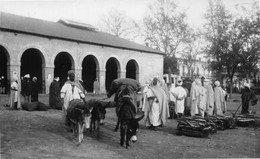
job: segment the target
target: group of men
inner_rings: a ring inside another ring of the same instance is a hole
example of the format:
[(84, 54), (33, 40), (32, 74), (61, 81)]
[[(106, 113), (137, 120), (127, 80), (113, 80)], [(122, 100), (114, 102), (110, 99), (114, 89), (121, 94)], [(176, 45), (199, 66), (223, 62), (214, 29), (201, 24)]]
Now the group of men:
[[(227, 99), (227, 93), (225, 87), (222, 88), (219, 81), (215, 81), (213, 85), (210, 80), (203, 76), (200, 78), (196, 78), (192, 83), (190, 90), (186, 87), (183, 87), (183, 82), (181, 78), (177, 79), (176, 83), (167, 88), (165, 82), (156, 77), (151, 80), (147, 81), (142, 92), (142, 101), (141, 108), (145, 115), (145, 125), (154, 130), (161, 127), (166, 125), (166, 119), (170, 117), (169, 112), (171, 103), (174, 103), (174, 109), (175, 115), (178, 119), (184, 115), (185, 109), (190, 110), (189, 114), (192, 116), (203, 116), (208, 115), (223, 116), (227, 109), (226, 103)], [(242, 87), (243, 87), (241, 91), (242, 95), (241, 97), (242, 101), (242, 114), (246, 114), (249, 113), (248, 109), (250, 100), (254, 100), (252, 105), (258, 101), (254, 93), (250, 89), (250, 85), (245, 81)]]
[(21, 80), (21, 83), (17, 76), (14, 76), (12, 80), (11, 86), (10, 107), (17, 110), (20, 109), (20, 92), (23, 97), (25, 103), (36, 102), (38, 102), (38, 98), (39, 86), (37, 81), (37, 77), (33, 77), (31, 81), (30, 76), (30, 74), (26, 74)]

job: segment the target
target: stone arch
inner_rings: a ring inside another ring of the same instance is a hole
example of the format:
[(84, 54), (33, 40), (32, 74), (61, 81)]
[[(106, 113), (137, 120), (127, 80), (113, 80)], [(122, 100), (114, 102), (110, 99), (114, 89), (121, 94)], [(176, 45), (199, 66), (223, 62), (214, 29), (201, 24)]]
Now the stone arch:
[(11, 79), (10, 72), (10, 56), (7, 50), (4, 46), (0, 45), (0, 58), (1, 56), (0, 61), (0, 94), (5, 94), (9, 93), (10, 79)]
[(45, 83), (44, 75), (45, 63), (45, 59), (42, 53), (39, 49), (33, 48), (27, 48), (23, 53), (21, 57), (21, 63), (20, 72), (21, 76), (24, 76), (26, 74), (30, 74), (31, 80), (33, 77), (37, 77), (39, 86), (39, 92), (42, 93), (44, 89)]
[(114, 57), (112, 57), (108, 59), (106, 63), (106, 66), (105, 85), (107, 91), (109, 89), (111, 84), (113, 80), (119, 78), (120, 76), (120, 70), (121, 70), (119, 61)]
[(60, 80), (60, 82), (61, 88), (67, 80), (67, 72), (70, 70), (75, 70), (75, 63), (73, 57), (67, 52), (61, 52), (57, 54), (54, 61), (54, 77), (57, 76), (59, 76)]
[(126, 69), (126, 78), (131, 78), (136, 80), (139, 81), (139, 67), (137, 62), (135, 61), (137, 60), (132, 60), (134, 59), (130, 60), (127, 62)]
[(96, 78), (100, 79), (99, 78), (99, 64), (97, 58), (93, 55), (88, 55), (83, 59), (82, 64), (82, 75), (83, 85), (87, 92), (93, 92), (93, 84)]

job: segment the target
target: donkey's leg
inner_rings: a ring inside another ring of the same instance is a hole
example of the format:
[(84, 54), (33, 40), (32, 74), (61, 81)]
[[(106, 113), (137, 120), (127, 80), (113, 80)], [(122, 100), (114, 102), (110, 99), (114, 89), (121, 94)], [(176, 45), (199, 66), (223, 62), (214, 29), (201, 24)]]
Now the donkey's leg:
[(120, 127), (120, 145), (123, 146), (124, 146), (125, 130), (126, 132), (125, 127), (121, 122)]
[(119, 118), (118, 118), (116, 126), (114, 130), (116, 132), (118, 130), (119, 126), (120, 123)]

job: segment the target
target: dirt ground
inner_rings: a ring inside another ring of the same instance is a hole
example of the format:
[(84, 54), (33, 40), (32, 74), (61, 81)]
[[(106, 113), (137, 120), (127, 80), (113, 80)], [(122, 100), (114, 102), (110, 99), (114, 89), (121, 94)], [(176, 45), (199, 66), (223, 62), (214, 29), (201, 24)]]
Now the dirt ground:
[[(157, 131), (146, 129), (143, 119), (140, 123), (140, 128), (138, 134), (138, 141), (135, 143), (130, 143), (130, 147), (126, 149), (120, 146), (119, 141), (120, 137), (118, 132), (113, 131), (116, 121), (115, 112), (114, 108), (108, 108), (105, 121), (105, 125), (101, 126), (100, 133), (92, 135), (88, 132), (84, 133), (84, 138), (83, 142), (80, 146), (76, 146), (72, 139), (72, 133), (68, 132), (64, 129), (63, 122), (61, 119), (62, 114), (61, 111), (51, 109), (47, 111), (34, 111), (30, 112), (21, 110), (17, 111), (7, 110), (2, 106), (8, 102), (8, 96), (0, 96), (0, 112), (1, 158), (4, 159), (14, 159), (18, 158), (39, 159), (45, 158), (56, 159), (60, 158), (64, 159), (99, 158), (113, 159), (122, 158), (127, 159), (134, 158), (138, 159), (190, 158), (260, 158), (260, 128), (237, 127), (236, 129), (231, 129), (220, 131), (206, 138), (199, 138), (176, 135), (177, 122), (174, 118), (167, 121), (167, 127)], [(231, 101), (227, 103), (228, 107), (227, 115), (236, 110), (239, 105), (239, 101), (233, 102), (234, 99), (239, 99), (240, 95), (234, 95)], [(47, 104), (49, 98), (45, 95), (40, 95), (40, 101)], [(260, 117), (260, 106), (259, 104), (251, 108), (257, 111), (257, 116)], [(104, 96), (95, 97), (90, 95), (88, 98), (103, 98)]]

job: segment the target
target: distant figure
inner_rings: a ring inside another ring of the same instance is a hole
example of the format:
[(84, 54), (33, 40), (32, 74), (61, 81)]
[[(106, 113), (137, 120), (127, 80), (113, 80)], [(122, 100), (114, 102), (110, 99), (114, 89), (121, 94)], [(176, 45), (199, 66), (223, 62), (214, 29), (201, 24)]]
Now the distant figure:
[(99, 79), (96, 79), (93, 84), (94, 92), (92, 93), (96, 94), (100, 94), (100, 84), (98, 80)]
[(191, 90), (190, 93), (191, 111), (190, 109), (191, 113), (191, 116), (194, 116), (199, 114), (199, 109), (200, 95), (201, 93), (200, 88), (201, 84), (201, 80), (197, 78), (192, 84)]
[[(46, 88), (49, 88), (52, 82), (52, 78), (51, 74), (49, 74), (46, 79)], [(49, 89), (46, 89), (46, 94), (49, 94)]]
[(178, 80), (177, 85), (177, 86), (173, 92), (171, 92), (175, 98), (176, 99), (175, 104), (176, 102), (175, 112), (177, 116), (178, 119), (182, 117), (184, 113), (184, 106), (185, 98), (187, 97), (187, 93), (185, 89), (182, 86), (183, 83), (182, 80)]
[(24, 79), (22, 81), (22, 93), (21, 91), (23, 98), (24, 96), (24, 102), (28, 102), (28, 104), (31, 100), (31, 93), (32, 89), (31, 91), (32, 87), (31, 89), (32, 85), (31, 87), (30, 75), (28, 74), (27, 73), (24, 77)]
[(36, 77), (33, 77), (32, 82), (32, 86), (31, 101), (34, 102), (38, 102), (38, 96), (39, 88), (38, 84), (37, 79)]
[(5, 94), (6, 92), (4, 91), (6, 91), (5, 87), (6, 87), (5, 83), (6, 85), (6, 80), (3, 75), (1, 78), (0, 76), (0, 94)]
[(214, 92), (209, 80), (207, 78), (204, 82), (204, 86), (207, 90), (206, 99), (207, 97), (206, 107), (206, 111), (207, 115), (213, 116), (211, 115), (213, 115), (214, 103)]
[(242, 90), (242, 97), (241, 95), (242, 101), (242, 110), (241, 114), (248, 114), (249, 112), (249, 103), (251, 99), (251, 102), (252, 106), (256, 104), (257, 104), (257, 100), (256, 96), (252, 90), (251, 91), (249, 83), (244, 83), (244, 88)]
[(57, 76), (55, 76), (53, 81), (50, 85), (49, 90), (49, 103), (50, 107), (54, 108), (52, 109), (57, 109), (61, 110), (62, 108), (62, 104), (60, 94), (60, 90), (59, 77)]
[(18, 82), (18, 78), (17, 77), (13, 77), (13, 80), (11, 86), (11, 93), (10, 106), (11, 108), (16, 110), (20, 109), (20, 90)]
[(215, 99), (214, 97), (215, 104), (214, 111), (214, 115), (218, 115), (223, 116), (222, 107), (224, 107), (225, 102), (223, 89), (221, 88), (220, 83), (219, 81), (215, 81), (215, 85), (216, 87), (214, 89), (214, 95)]

